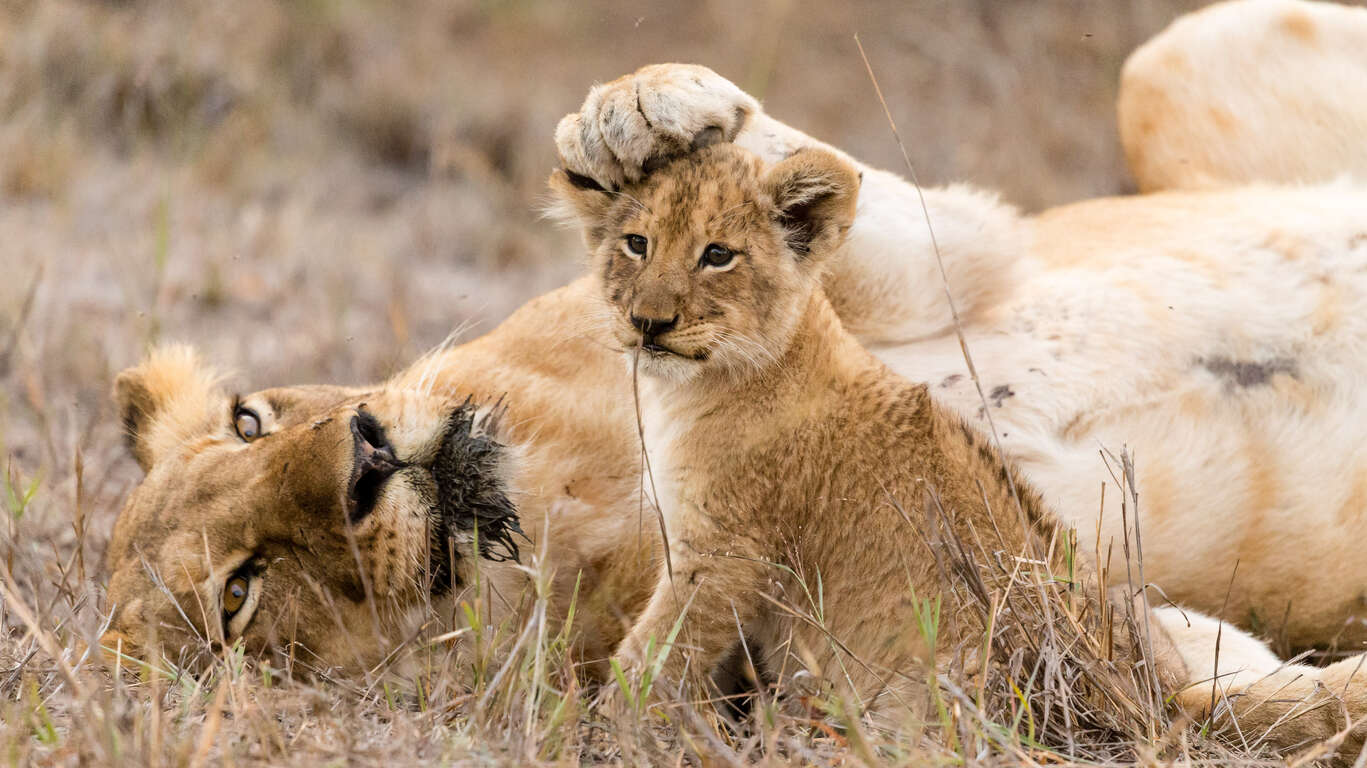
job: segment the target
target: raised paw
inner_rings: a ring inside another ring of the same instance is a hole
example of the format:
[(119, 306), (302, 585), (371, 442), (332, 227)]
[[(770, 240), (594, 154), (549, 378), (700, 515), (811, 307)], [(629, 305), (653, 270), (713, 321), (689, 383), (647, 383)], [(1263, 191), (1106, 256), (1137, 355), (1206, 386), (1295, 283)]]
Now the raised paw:
[(562, 118), (554, 135), (564, 169), (591, 179), (608, 190), (637, 181), (662, 162), (713, 143), (733, 140), (759, 106), (753, 98), (705, 66), (680, 64), (649, 65), (632, 74), (592, 88), (580, 111)]

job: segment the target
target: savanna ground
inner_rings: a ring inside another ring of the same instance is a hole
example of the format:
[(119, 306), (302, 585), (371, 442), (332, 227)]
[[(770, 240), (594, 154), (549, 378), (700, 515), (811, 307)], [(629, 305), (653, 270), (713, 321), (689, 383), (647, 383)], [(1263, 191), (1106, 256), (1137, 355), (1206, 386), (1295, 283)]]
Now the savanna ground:
[(397, 370), (459, 326), (474, 335), (490, 328), (525, 299), (564, 282), (580, 268), (575, 238), (538, 219), (544, 181), (555, 160), (550, 135), (559, 116), (577, 108), (588, 86), (658, 60), (706, 63), (764, 100), (769, 111), (876, 164), (898, 168), (900, 159), (853, 43), (859, 32), (923, 181), (965, 180), (996, 189), (1026, 210), (1129, 189), (1113, 123), (1119, 66), (1129, 51), (1195, 2), (1167, 0), (1133, 3), (973, 1), (692, 3), (356, 1), (95, 2), (0, 0), (0, 496), (4, 604), (0, 612), (0, 759), (15, 764), (319, 764), (662, 762), (773, 762), (860, 763), (1059, 762), (1040, 740), (1092, 761), (1255, 757), (1210, 746), (1197, 728), (1170, 725), (1143, 702), (1129, 702), (1126, 723), (1065, 732), (1034, 722), (1041, 705), (976, 712), (985, 694), (946, 683), (933, 746), (915, 729), (883, 741), (829, 711), (805, 713), (762, 701), (757, 724), (745, 731), (713, 731), (709, 708), (662, 707), (642, 716), (592, 711), (552, 638), (534, 634), (514, 661), (443, 668), (440, 646), (422, 680), (290, 681), (233, 656), (196, 678), (166, 663), (119, 678), (70, 669), (102, 623), (102, 552), (123, 496), (138, 478), (108, 400), (111, 378), (155, 341), (188, 340), (230, 371), (243, 391), (285, 382), (370, 382)]

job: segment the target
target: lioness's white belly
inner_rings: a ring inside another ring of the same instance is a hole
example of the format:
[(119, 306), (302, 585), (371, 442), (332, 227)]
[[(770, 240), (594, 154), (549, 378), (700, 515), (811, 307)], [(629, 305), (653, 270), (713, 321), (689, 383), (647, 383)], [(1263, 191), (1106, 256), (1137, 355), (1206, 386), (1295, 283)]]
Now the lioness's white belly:
[[(1083, 205), (1042, 220), (1022, 285), (994, 311), (965, 329), (1001, 442), (1061, 517), (1077, 527), (1085, 550), (1113, 548), (1111, 580), (1125, 579), (1118, 487), (1100, 454), (1128, 447), (1136, 462), (1146, 578), (1183, 605), (1218, 613), (1236, 561), (1239, 565), (1225, 618), (1279, 632), (1285, 615), (1291, 642), (1323, 642), (1362, 607), (1360, 596), (1367, 588), (1367, 553), (1358, 542), (1367, 525), (1367, 387), (1367, 191), (1345, 185), (1299, 190), (1254, 189), (1213, 197), (1173, 197), (1173, 225), (1166, 229), (1149, 221), (1128, 221), (1125, 201), (1104, 201), (1114, 208), (1111, 228), (1067, 229), (1107, 213)], [(927, 381), (940, 400), (986, 430), (988, 422), (953, 335), (916, 343), (872, 348), (888, 365), (909, 378)], [(1041, 251), (1042, 243), (1068, 242), (1071, 252)], [(1098, 539), (1103, 483), (1107, 486)]]

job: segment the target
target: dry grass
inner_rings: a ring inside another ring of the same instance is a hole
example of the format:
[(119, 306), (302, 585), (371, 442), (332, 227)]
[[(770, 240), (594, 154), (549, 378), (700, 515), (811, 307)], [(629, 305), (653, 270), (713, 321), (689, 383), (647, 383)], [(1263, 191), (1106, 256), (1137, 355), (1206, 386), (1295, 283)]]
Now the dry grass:
[[(920, 764), (1253, 759), (1212, 745), (1191, 725), (1170, 723), (1126, 671), (1106, 659), (1104, 617), (1083, 615), (1073, 592), (1050, 574), (999, 570), (962, 542), (946, 542), (949, 586), (975, 595), (978, 614), (938, 619), (980, 623), (985, 644), (949, 658), (934, 715), (879, 730), (824, 693), (757, 702), (755, 720), (742, 730), (718, 727), (716, 712), (657, 690), (649, 704), (594, 707), (545, 622), (463, 638), (460, 653), (443, 644), (405, 649), (416, 672), (401, 678), (304, 682), (230, 653), (196, 676), (168, 660), (115, 677), (91, 672), (78, 651), (101, 627), (101, 555), (122, 497), (137, 479), (106, 398), (111, 378), (155, 339), (187, 339), (238, 372), (243, 389), (302, 381), (365, 382), (394, 371), (462, 323), (484, 331), (523, 301), (577, 272), (576, 244), (533, 216), (553, 155), (550, 130), (591, 84), (659, 59), (705, 62), (764, 98), (770, 111), (887, 168), (901, 164), (851, 39), (859, 32), (924, 181), (963, 179), (999, 189), (1027, 209), (1128, 189), (1112, 125), (1115, 80), (1123, 55), (1191, 3), (996, 2), (649, 4), (626, 11), (605, 0), (568, 4), (456, 2), (90, 2), (3, 0), (0, 4), (0, 507), (0, 589), (0, 756), (12, 764), (335, 764), (651, 762), (735, 763)], [(523, 637), (516, 654), (489, 651)]]

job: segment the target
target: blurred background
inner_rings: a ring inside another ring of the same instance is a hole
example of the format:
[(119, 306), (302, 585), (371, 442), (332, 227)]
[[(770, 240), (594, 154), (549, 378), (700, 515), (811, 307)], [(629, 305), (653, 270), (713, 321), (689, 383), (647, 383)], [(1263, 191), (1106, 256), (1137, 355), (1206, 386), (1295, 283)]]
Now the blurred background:
[[(189, 341), (229, 372), (241, 390), (298, 382), (360, 383), (385, 377), (460, 326), (469, 337), (489, 329), (527, 298), (563, 283), (579, 270), (577, 238), (539, 219), (545, 178), (555, 163), (551, 134), (560, 116), (577, 108), (589, 86), (657, 61), (705, 63), (763, 100), (769, 113), (878, 165), (900, 170), (899, 155), (852, 38), (859, 33), (924, 183), (964, 181), (991, 188), (1027, 210), (1130, 189), (1115, 131), (1114, 100), (1119, 70), (1127, 52), (1197, 3), (1179, 0), (1137, 2), (950, 0), (827, 2), (785, 0), (618, 3), (469, 0), (271, 0), (79, 2), (68, 0), (0, 0), (0, 447), (8, 544), (36, 564), (78, 556), (98, 562), (110, 523), (138, 471), (125, 454), (108, 393), (112, 377), (156, 341)], [(38, 585), (48, 576), (29, 571), (20, 579)]]

